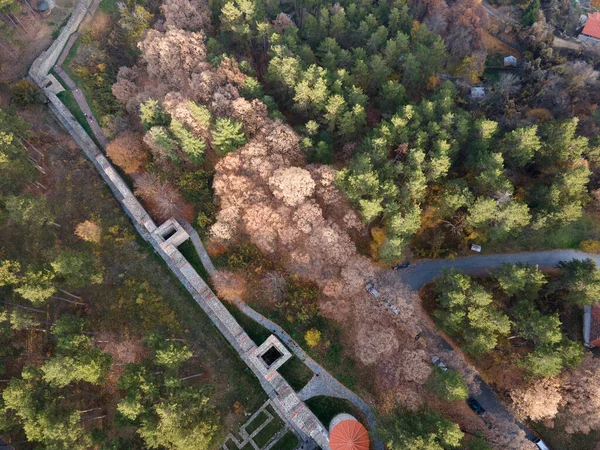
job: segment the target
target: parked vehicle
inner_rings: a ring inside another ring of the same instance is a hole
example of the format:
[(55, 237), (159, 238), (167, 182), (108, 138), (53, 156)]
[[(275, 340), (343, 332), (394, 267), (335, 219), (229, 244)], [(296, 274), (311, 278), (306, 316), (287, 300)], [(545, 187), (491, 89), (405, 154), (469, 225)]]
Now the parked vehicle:
[(538, 438), (535, 438), (534, 441), (533, 441), (540, 450), (550, 450), (550, 448), (544, 442), (544, 441)]
[(380, 293), (379, 292), (374, 286), (372, 283), (368, 283), (365, 287), (366, 291), (368, 292), (375, 297), (378, 298), (380, 297)]
[(435, 357), (432, 357), (432, 363), (436, 366), (440, 368), (441, 370), (446, 371), (448, 370), (448, 368), (444, 362), (437, 356), (433, 356)]
[(404, 269), (410, 267), (410, 262), (406, 261), (405, 262), (398, 264), (392, 268), (394, 269), (392, 270), (399, 270)]
[(367, 283), (365, 287), (366, 291), (368, 292), (374, 297), (382, 301), (385, 305), (394, 315), (398, 315), (399, 311), (397, 307), (391, 302), (387, 299), (381, 296), (380, 292), (374, 287), (373, 283)]
[(479, 415), (483, 416), (485, 412), (485, 410), (478, 401), (474, 398), (470, 397), (467, 399), (467, 403), (471, 409)]

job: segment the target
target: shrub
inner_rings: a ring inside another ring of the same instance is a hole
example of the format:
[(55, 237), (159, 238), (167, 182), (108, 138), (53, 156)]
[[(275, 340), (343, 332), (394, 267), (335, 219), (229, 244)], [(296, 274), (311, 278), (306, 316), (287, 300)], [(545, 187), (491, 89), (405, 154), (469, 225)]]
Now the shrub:
[(600, 241), (591, 239), (589, 240), (585, 240), (580, 243), (580, 249), (585, 252), (590, 253), (600, 253)]
[(10, 90), (12, 95), (15, 102), (18, 106), (25, 106), (40, 103), (41, 101), (41, 94), (37, 86), (31, 82), (24, 79), (19, 81), (12, 84)]
[(312, 328), (305, 333), (304, 338), (306, 343), (309, 347), (314, 348), (320, 345), (321, 341), (321, 333), (319, 330)]

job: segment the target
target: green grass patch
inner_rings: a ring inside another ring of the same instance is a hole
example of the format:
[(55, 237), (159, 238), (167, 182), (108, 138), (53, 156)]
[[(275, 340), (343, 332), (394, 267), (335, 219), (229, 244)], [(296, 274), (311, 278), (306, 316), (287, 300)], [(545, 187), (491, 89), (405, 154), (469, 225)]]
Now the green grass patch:
[(111, 16), (114, 18), (118, 18), (119, 16), (119, 11), (117, 7), (117, 4), (119, 0), (103, 0), (100, 4), (98, 10)]
[(288, 432), (283, 436), (277, 444), (277, 449), (280, 450), (294, 450), (298, 444), (299, 442), (297, 438), (292, 432)]
[[(273, 309), (268, 309), (258, 304), (251, 304), (252, 307), (266, 317), (283, 328), (303, 349), (308, 355), (324, 367), (328, 372), (349, 389), (356, 391), (358, 387), (358, 381), (356, 377), (355, 361), (344, 352), (344, 348), (340, 343), (340, 330), (338, 325), (334, 322), (319, 316), (312, 319), (308, 322), (304, 324), (288, 321), (281, 311)], [(309, 348), (304, 339), (304, 333), (310, 328), (315, 328), (321, 332), (322, 336), (322, 344), (316, 348)], [(281, 367), (283, 369), (289, 362), (289, 361)]]
[(76, 57), (78, 49), (81, 43), (81, 36), (74, 43), (69, 52), (62, 65), (62, 69), (68, 74), (75, 83), (85, 97), (94, 117), (98, 120), (102, 118), (102, 116), (97, 109), (93, 101), (89, 91), (86, 86), (85, 80), (78, 76), (72, 69), (71, 64), (74, 58)]
[(309, 382), (313, 375), (313, 373), (300, 359), (295, 356), (293, 356), (281, 366), (278, 371), (286, 380), (295, 391), (299, 391)]
[(61, 84), (65, 90), (65, 91), (59, 93), (57, 96), (61, 101), (73, 115), (77, 121), (83, 128), (89, 136), (100, 149), (101, 147), (96, 139), (94, 134), (92, 130), (87, 121), (83, 112), (79, 106), (71, 90), (65, 87), (63, 83), (60, 81), (60, 77), (53, 71), (51, 72)]
[(262, 429), (254, 438), (254, 442), (260, 447), (264, 447), (284, 426), (283, 422), (276, 413), (269, 408), (270, 412), (273, 416), (273, 420)]
[(337, 414), (346, 413), (353, 416), (366, 426), (367, 424), (362, 412), (351, 403), (344, 399), (322, 396), (310, 398), (305, 403), (326, 428), (332, 420)]
[(226, 302), (223, 302), (224, 305), (240, 325), (254, 342), (258, 345), (262, 344), (272, 333), (267, 329), (250, 318), (246, 316), (236, 307)]
[(484, 68), (483, 78), (487, 81), (491, 82), (495, 82), (499, 81), (500, 77), (500, 75), (502, 71), (498, 69), (490, 69), (486, 68), (485, 70)]
[(564, 425), (559, 417), (554, 420), (555, 426), (551, 429), (546, 427), (540, 422), (532, 423), (533, 427), (540, 435), (543, 441), (553, 450), (593, 450), (597, 448), (597, 444), (600, 439), (600, 431), (594, 430), (587, 434), (579, 433), (569, 434), (564, 431)]
[(504, 64), (504, 56), (503, 54), (495, 53), (491, 53), (487, 55), (485, 62), (485, 67), (502, 67)]
[(251, 434), (262, 425), (265, 421), (267, 417), (265, 413), (261, 412), (252, 422), (245, 427), (245, 431), (246, 430), (248, 434)]
[(178, 246), (178, 249), (205, 282), (208, 284), (210, 283), (210, 277), (204, 266), (193, 245), (190, 239), (189, 239), (184, 242)]

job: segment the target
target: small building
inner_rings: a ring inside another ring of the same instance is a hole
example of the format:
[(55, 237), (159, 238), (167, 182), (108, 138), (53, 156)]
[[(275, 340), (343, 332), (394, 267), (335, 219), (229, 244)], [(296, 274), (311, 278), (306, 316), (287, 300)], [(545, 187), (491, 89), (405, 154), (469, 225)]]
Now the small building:
[(596, 45), (600, 44), (600, 12), (594, 12), (592, 13), (588, 13), (587, 20), (578, 38), (581, 41), (588, 44)]
[(484, 98), (485, 96), (485, 91), (484, 87), (471, 87), (470, 94), (472, 99), (479, 100)]
[(334, 417), (331, 422), (329, 428), (330, 435), (329, 440), (331, 450), (369, 450), (370, 444), (368, 433), (364, 426), (355, 418), (348, 414), (342, 413)]
[(516, 67), (517, 65), (518, 60), (517, 59), (515, 56), (510, 55), (504, 58), (504, 67), (510, 67), (508, 66)]
[(584, 344), (589, 347), (600, 347), (600, 306), (594, 305), (596, 306), (584, 306), (584, 319), (583, 330)]

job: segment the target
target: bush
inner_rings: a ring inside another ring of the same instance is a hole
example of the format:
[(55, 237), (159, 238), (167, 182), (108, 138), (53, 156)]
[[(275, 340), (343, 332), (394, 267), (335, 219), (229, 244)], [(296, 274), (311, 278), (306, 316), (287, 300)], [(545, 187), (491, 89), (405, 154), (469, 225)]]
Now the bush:
[(25, 106), (34, 104), (41, 103), (41, 95), (40, 91), (36, 85), (31, 82), (27, 80), (23, 79), (23, 80), (13, 83), (10, 88), (11, 93), (15, 102), (19, 106)]
[(306, 343), (309, 347), (314, 348), (320, 345), (321, 341), (321, 333), (319, 330), (312, 328), (305, 333), (304, 338)]
[(449, 402), (459, 400), (463, 400), (467, 398), (469, 393), (467, 385), (460, 373), (454, 370), (443, 370), (437, 366), (430, 376), (427, 385), (428, 388), (442, 399)]
[(600, 253), (600, 241), (596, 240), (585, 240), (580, 243), (580, 249), (585, 252), (590, 253)]

